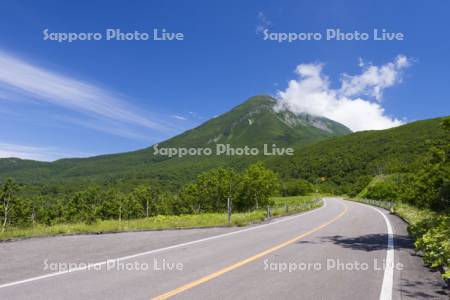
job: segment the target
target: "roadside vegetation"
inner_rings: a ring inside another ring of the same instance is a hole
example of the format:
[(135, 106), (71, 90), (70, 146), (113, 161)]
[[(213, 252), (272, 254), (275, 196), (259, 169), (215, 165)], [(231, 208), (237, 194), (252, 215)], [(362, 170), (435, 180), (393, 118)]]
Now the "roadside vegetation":
[[(377, 205), (388, 208), (392, 205), (393, 212), (399, 215), (409, 223), (409, 232), (415, 239), (416, 249), (422, 252), (425, 263), (431, 267), (441, 269), (444, 279), (450, 279), (450, 136), (450, 118), (446, 118), (442, 125), (449, 135), (443, 139), (431, 146), (429, 152), (414, 172), (375, 176), (366, 187), (355, 197), (366, 203), (368, 199), (380, 200)], [(386, 200), (393, 204), (386, 205)]]
[(91, 223), (82, 222), (70, 223), (59, 223), (52, 225), (35, 224), (34, 226), (24, 227), (12, 227), (0, 233), (0, 240), (7, 240), (30, 237), (78, 234), (89, 233), (94, 234), (134, 231), (172, 229), (197, 228), (235, 226), (245, 226), (262, 222), (269, 218), (283, 216), (298, 213), (320, 207), (323, 203), (316, 198), (321, 195), (313, 194), (313, 195), (290, 197), (274, 197), (270, 199), (269, 212), (266, 208), (243, 212), (233, 213), (231, 217), (231, 222), (228, 224), (227, 213), (222, 212), (173, 215), (159, 215), (141, 218), (121, 220), (115, 219), (101, 220)]
[[(116, 232), (138, 230), (152, 230), (220, 226), (242, 226), (263, 221), (268, 217), (285, 215), (312, 209), (321, 204), (313, 200), (314, 196), (302, 196), (284, 198), (271, 196), (280, 194), (280, 182), (278, 176), (261, 163), (254, 163), (241, 173), (229, 168), (212, 169), (199, 175), (196, 180), (184, 186), (181, 190), (172, 192), (163, 191), (153, 186), (139, 186), (127, 194), (111, 188), (103, 189), (98, 186), (90, 187), (83, 191), (59, 198), (41, 196), (29, 197), (19, 195), (21, 186), (11, 179), (6, 180), (0, 187), (1, 230), (0, 240), (22, 237), (62, 234)], [(290, 187), (283, 187), (283, 191), (291, 195)], [(228, 208), (232, 214), (228, 223)], [(312, 191), (308, 188), (303, 194)]]
[(372, 200), (360, 198), (352, 198), (351, 200), (381, 207), (390, 210), (395, 214), (399, 216), (408, 223), (408, 231), (415, 240), (415, 246), (418, 251), (422, 253), (424, 261), (431, 268), (439, 269), (442, 273), (444, 280), (450, 280), (450, 213), (438, 212), (425, 208), (419, 208), (410, 204), (399, 202), (390, 202), (378, 200)]

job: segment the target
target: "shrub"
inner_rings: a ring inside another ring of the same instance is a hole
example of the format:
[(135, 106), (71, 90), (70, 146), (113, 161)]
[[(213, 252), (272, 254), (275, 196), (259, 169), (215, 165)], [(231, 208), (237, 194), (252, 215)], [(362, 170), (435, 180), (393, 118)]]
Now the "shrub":
[(301, 179), (292, 179), (290, 180), (284, 181), (281, 186), (281, 192), (283, 196), (298, 196), (305, 195), (314, 191), (314, 189), (313, 185), (309, 182), (305, 180)]

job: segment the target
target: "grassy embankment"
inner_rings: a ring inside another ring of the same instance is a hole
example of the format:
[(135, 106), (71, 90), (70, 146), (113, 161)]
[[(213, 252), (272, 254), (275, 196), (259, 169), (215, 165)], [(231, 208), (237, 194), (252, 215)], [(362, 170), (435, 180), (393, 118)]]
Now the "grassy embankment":
[[(207, 213), (188, 215), (162, 215), (146, 218), (127, 220), (107, 220), (99, 221), (93, 224), (76, 223), (66, 224), (58, 224), (50, 226), (36, 225), (30, 228), (11, 228), (4, 232), (0, 232), (0, 240), (6, 240), (29, 237), (94, 233), (122, 232), (129, 231), (151, 230), (174, 229), (207, 227), (230, 226), (244, 226), (262, 222), (267, 218), (267, 209), (262, 209), (249, 212), (232, 214), (230, 225), (228, 225), (227, 217), (227, 213)], [(315, 195), (287, 197), (273, 197), (273, 207), (270, 214), (274, 217), (297, 213), (313, 209), (322, 206), (321, 202), (313, 201), (320, 195), (314, 194)]]
[(438, 269), (443, 273), (443, 277), (449, 284), (450, 278), (450, 214), (446, 213), (438, 213), (428, 209), (417, 207), (403, 203), (392, 203), (381, 201), (362, 199), (348, 199), (351, 200), (377, 206), (390, 210), (395, 214), (399, 216), (408, 223), (408, 231), (415, 240), (415, 246), (418, 251), (422, 252), (425, 263), (432, 268)]

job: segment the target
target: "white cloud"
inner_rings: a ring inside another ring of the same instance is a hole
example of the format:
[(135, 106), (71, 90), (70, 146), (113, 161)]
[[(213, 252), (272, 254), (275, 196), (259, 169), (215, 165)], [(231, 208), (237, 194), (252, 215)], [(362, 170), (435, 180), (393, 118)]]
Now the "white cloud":
[[(341, 81), (341, 87), (337, 89), (330, 88), (329, 78), (322, 73), (323, 64), (301, 64), (296, 69), (299, 79), (290, 81), (286, 89), (277, 93), (279, 99), (276, 109), (287, 109), (297, 113), (306, 113), (319, 116), (323, 116), (341, 123), (345, 125), (354, 131), (377, 129), (384, 129), (404, 124), (400, 120), (387, 116), (383, 107), (376, 101), (370, 99), (381, 100), (385, 88), (393, 86), (401, 82), (402, 70), (410, 64), (409, 60), (404, 56), (398, 56), (395, 61), (384, 65), (380, 67), (374, 66), (365, 67), (364, 63), (360, 60), (359, 65), (363, 67), (362, 74), (353, 76), (344, 75)], [(361, 98), (367, 95), (369, 99)]]
[(199, 120), (202, 120), (203, 118), (199, 113), (191, 111), (188, 112), (188, 113), (191, 117), (191, 118)]
[(0, 97), (3, 93), (10, 99), (13, 92), (19, 98), (26, 96), (36, 100), (45, 102), (87, 114), (99, 118), (104, 118), (125, 124), (147, 128), (164, 132), (172, 129), (166, 125), (158, 121), (154, 121), (136, 112), (136, 109), (131, 109), (129, 104), (125, 103), (126, 96), (105, 89), (89, 83), (54, 72), (45, 69), (31, 64), (4, 52), (0, 51)]
[(410, 63), (406, 57), (400, 54), (395, 60), (380, 67), (371, 65), (366, 67), (365, 63), (360, 58), (359, 62), (359, 66), (363, 67), (364, 71), (360, 75), (350, 76), (346, 74), (343, 74), (341, 91), (343, 95), (347, 96), (364, 95), (368, 95), (374, 97), (377, 101), (381, 100), (385, 88), (390, 87), (400, 82), (402, 77), (402, 70), (410, 65)]
[(57, 149), (52, 147), (41, 147), (37, 146), (23, 145), (4, 143), (0, 143), (0, 158), (16, 158), (29, 159), (43, 161), (53, 161), (65, 157), (85, 157), (90, 156), (90, 154), (84, 153), (78, 153), (63, 151)]
[(268, 28), (271, 24), (271, 23), (264, 13), (260, 11), (259, 13), (258, 11), (258, 23), (256, 27), (256, 33), (259, 34), (264, 32), (264, 30)]
[(59, 115), (54, 117), (55, 120), (64, 122), (87, 128), (94, 129), (94, 130), (134, 140), (140, 140), (148, 142), (155, 142), (155, 139), (148, 135), (143, 134), (130, 129), (125, 126), (121, 126), (115, 122), (110, 121), (106, 120), (86, 119), (83, 120), (78, 118), (74, 118), (69, 116), (61, 116)]
[(188, 119), (187, 118), (179, 115), (172, 115), (171, 117), (175, 119), (184, 121)]

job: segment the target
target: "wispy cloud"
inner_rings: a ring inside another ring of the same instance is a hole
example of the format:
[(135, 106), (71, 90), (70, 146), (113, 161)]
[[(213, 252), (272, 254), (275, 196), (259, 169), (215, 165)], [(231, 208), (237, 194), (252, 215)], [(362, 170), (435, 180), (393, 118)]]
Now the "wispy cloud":
[(85, 153), (65, 151), (52, 147), (42, 147), (38, 146), (24, 145), (4, 143), (0, 143), (0, 158), (16, 158), (29, 159), (43, 161), (53, 161), (61, 158), (68, 157), (84, 157), (91, 156), (91, 154)]
[(187, 118), (179, 115), (172, 115), (171, 117), (175, 119), (184, 121), (188, 119)]
[(265, 29), (267, 29), (271, 24), (270, 20), (267, 17), (262, 11), (258, 12), (258, 23), (256, 27), (256, 33), (259, 34), (263, 33)]
[(151, 137), (153, 136), (143, 134), (130, 129), (124, 126), (120, 126), (115, 122), (111, 122), (107, 120), (86, 119), (82, 119), (66, 116), (55, 116), (55, 120), (68, 123), (87, 128), (106, 133), (118, 136), (129, 139), (146, 141), (150, 143), (158, 141), (159, 140)]
[(191, 118), (199, 120), (201, 120), (204, 118), (198, 113), (193, 111), (189, 111), (188, 114), (189, 114)]
[(98, 86), (90, 83), (48, 70), (25, 61), (0, 50), (0, 94), (2, 98), (11, 98), (14, 92), (19, 97), (27, 96), (40, 101), (44, 101), (51, 104), (80, 112), (94, 117), (107, 119), (124, 124), (132, 125), (163, 132), (171, 131), (174, 129), (162, 122), (151, 119), (137, 112), (137, 109), (133, 109), (129, 103), (126, 103), (127, 96)]

